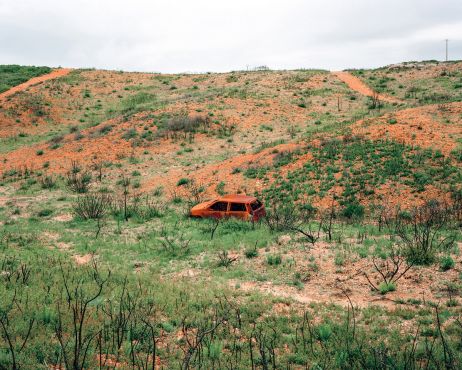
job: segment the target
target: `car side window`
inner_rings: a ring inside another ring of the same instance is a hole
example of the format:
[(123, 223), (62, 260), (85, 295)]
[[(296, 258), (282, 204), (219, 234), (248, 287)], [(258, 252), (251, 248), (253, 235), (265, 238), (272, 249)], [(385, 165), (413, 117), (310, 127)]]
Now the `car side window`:
[(228, 203), (226, 202), (217, 202), (210, 206), (210, 210), (217, 211), (227, 211)]
[(262, 206), (262, 203), (258, 200), (257, 200), (251, 204), (251, 207), (253, 211), (257, 210), (258, 209)]
[(244, 203), (231, 203), (230, 211), (237, 212), (245, 212), (247, 211), (246, 206)]

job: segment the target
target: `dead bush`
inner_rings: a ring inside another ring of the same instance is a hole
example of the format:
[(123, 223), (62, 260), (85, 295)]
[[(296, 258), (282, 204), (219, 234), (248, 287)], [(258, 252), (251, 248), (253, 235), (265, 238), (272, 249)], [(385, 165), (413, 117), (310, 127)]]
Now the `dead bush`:
[(401, 278), (410, 270), (414, 263), (407, 262), (405, 257), (400, 252), (398, 248), (392, 248), (390, 255), (384, 260), (378, 262), (374, 257), (372, 261), (374, 269), (379, 274), (381, 282), (374, 284), (365, 271), (364, 274), (372, 290), (385, 294), (396, 289), (396, 283)]
[(174, 229), (168, 229), (164, 227), (160, 232), (159, 243), (163, 250), (169, 254), (174, 256), (182, 254), (187, 254), (190, 249), (190, 242), (192, 238), (187, 238), (184, 233), (179, 233), (180, 228), (177, 222), (173, 228)]
[(437, 200), (430, 200), (420, 207), (415, 207), (409, 211), (404, 211), (399, 209), (385, 220), (391, 232), (398, 236), (404, 246), (404, 253), (410, 263), (421, 265), (427, 265), (433, 262), (438, 251), (444, 251), (449, 249), (453, 244), (456, 238), (456, 234), (451, 224), (455, 220), (455, 216), (453, 207)]
[(66, 174), (66, 184), (69, 189), (74, 192), (82, 194), (88, 192), (89, 188), (91, 184), (92, 177), (90, 172), (86, 170), (82, 171), (77, 162), (73, 161), (71, 168)]
[(171, 118), (167, 123), (166, 128), (166, 136), (175, 139), (182, 138), (186, 139), (189, 135), (190, 141), (191, 141), (195, 133), (201, 129), (205, 131), (208, 129), (210, 124), (208, 116), (194, 116), (182, 115), (180, 116)]
[(299, 233), (306, 237), (311, 244), (315, 244), (320, 237), (324, 222), (324, 217), (316, 225), (312, 222), (317, 212), (317, 210), (309, 204), (294, 204), (293, 202), (281, 200), (274, 200), (266, 206), (266, 215), (264, 219), (265, 223), (271, 231), (294, 231)]
[(42, 189), (54, 189), (56, 186), (56, 179), (51, 175), (44, 175), (39, 178), (40, 186), (41, 184)]
[(112, 202), (112, 198), (108, 194), (102, 193), (89, 193), (84, 195), (77, 198), (73, 206), (73, 210), (76, 215), (80, 218), (84, 220), (92, 219), (97, 220), (104, 218)]
[(237, 260), (237, 257), (230, 257), (228, 251), (224, 250), (218, 253), (218, 257), (217, 266), (220, 267), (227, 267), (231, 266), (232, 263)]

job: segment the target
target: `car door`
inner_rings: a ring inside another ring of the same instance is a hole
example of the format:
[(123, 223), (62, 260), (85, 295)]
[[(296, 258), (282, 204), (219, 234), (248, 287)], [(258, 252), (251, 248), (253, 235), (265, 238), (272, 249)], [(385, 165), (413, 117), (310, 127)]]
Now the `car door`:
[(242, 219), (248, 219), (249, 216), (246, 205), (245, 203), (231, 202), (228, 214), (230, 217), (234, 217)]
[(226, 217), (228, 208), (228, 202), (222, 201), (218, 201), (209, 206), (209, 207), (207, 211), (207, 216), (209, 217), (218, 218), (222, 218)]
[(256, 200), (249, 205), (250, 207), (250, 211), (252, 215), (253, 221), (257, 221), (266, 215), (265, 209), (262, 203), (258, 200)]

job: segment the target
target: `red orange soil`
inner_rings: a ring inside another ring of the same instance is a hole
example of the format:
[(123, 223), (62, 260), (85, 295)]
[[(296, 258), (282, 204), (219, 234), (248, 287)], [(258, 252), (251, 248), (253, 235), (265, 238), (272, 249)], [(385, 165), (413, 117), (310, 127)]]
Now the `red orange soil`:
[(368, 119), (359, 121), (352, 126), (352, 130), (354, 134), (367, 136), (372, 139), (389, 139), (404, 143), (408, 145), (441, 150), (444, 155), (448, 155), (457, 147), (458, 143), (462, 138), (462, 132), (460, 128), (462, 123), (462, 103), (457, 102), (440, 106), (442, 105), (432, 105), (415, 108), (407, 109), (384, 115), (384, 116), (370, 120)]
[[(339, 79), (349, 86), (349, 88), (360, 93), (361, 94), (367, 96), (372, 96), (374, 93), (372, 89), (364, 83), (358, 78), (348, 72), (342, 71), (332, 73)], [(401, 101), (397, 99), (380, 93), (379, 98), (381, 100), (390, 103), (398, 103)]]
[[(272, 153), (274, 150), (283, 151), (292, 151), (300, 147), (295, 144), (282, 144), (274, 147), (265, 149), (258, 153), (251, 153), (239, 155), (218, 163), (212, 163), (197, 169), (191, 173), (192, 178), (199, 184), (208, 189), (207, 195), (216, 195), (213, 188), (222, 181), (226, 183), (226, 192), (233, 193), (252, 193), (256, 190), (261, 191), (263, 187), (261, 180), (255, 179), (247, 179), (240, 173), (233, 174), (233, 170), (238, 169), (242, 171), (249, 167), (259, 167), (270, 164), (273, 157)], [(168, 188), (174, 188), (177, 182), (185, 173), (180, 169), (174, 169), (160, 176), (152, 178), (145, 184), (147, 189), (152, 189), (160, 184), (164, 185)]]
[(0, 100), (8, 97), (18, 92), (23, 91), (28, 88), (39, 83), (43, 82), (64, 76), (70, 73), (71, 69), (67, 69), (63, 68), (64, 69), (57, 69), (47, 74), (37, 77), (33, 78), (22, 84), (16, 86), (12, 88), (7, 91), (0, 94)]

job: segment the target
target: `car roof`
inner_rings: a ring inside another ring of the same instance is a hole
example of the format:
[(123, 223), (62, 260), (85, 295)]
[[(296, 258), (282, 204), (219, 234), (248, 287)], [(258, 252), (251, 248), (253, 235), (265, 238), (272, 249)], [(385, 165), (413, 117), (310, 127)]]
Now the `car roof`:
[(220, 201), (224, 201), (240, 203), (249, 203), (257, 200), (257, 198), (252, 196), (249, 196), (241, 194), (229, 194), (231, 195), (226, 195), (221, 197), (216, 200)]

